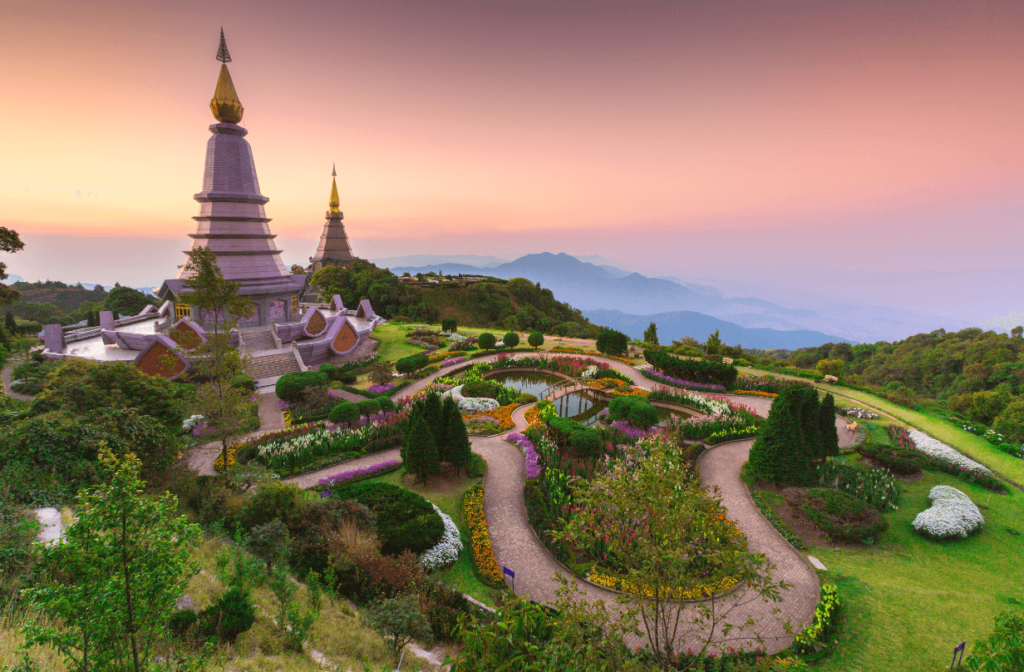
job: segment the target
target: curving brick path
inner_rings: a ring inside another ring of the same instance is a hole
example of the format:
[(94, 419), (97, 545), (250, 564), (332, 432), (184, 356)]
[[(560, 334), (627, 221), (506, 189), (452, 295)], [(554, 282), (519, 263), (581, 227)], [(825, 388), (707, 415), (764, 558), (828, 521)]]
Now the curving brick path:
[[(730, 518), (747, 538), (750, 550), (765, 555), (771, 565), (772, 579), (790, 584), (778, 603), (766, 603), (747, 594), (742, 589), (718, 600), (718, 611), (731, 610), (727, 622), (737, 626), (751, 617), (758, 621), (758, 627), (731, 634), (728, 647), (749, 649), (763, 647), (772, 652), (786, 648), (792, 640), (784, 625), (788, 621), (796, 632), (810, 622), (819, 600), (820, 585), (816, 574), (802, 555), (786, 542), (758, 511), (738, 474), (754, 441), (749, 439), (722, 444), (706, 451), (697, 462), (705, 486), (717, 489)], [(523, 494), (525, 482), (525, 459), (518, 447), (505, 440), (506, 434), (471, 438), (472, 448), (488, 462), (488, 470), (484, 478), (486, 514), (496, 561), (516, 572), (516, 592), (542, 603), (556, 601), (557, 575), (569, 576), (569, 572), (550, 555), (529, 524)], [(306, 488), (312, 487), (324, 476), (399, 458), (397, 448), (285, 480)], [(658, 386), (632, 367), (618, 361), (587, 355), (607, 362), (616, 370), (628, 376), (637, 386), (652, 389)], [(615, 610), (617, 594), (572, 577), (572, 581), (590, 598), (602, 600)], [(773, 401), (768, 398), (718, 394), (745, 406), (766, 417)], [(442, 370), (401, 389), (392, 397), (397, 400), (410, 397), (447, 372)], [(841, 445), (848, 445), (854, 440), (843, 419), (836, 418)], [(527, 406), (513, 412), (514, 431), (522, 431), (527, 425), (524, 417)], [(682, 637), (682, 648), (699, 646), (697, 638)], [(477, 361), (494, 361), (496, 354)]]

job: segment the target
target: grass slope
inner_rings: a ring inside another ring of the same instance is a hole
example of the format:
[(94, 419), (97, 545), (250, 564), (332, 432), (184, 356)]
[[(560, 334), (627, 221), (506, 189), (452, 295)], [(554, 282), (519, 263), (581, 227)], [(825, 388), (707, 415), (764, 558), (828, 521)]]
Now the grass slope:
[[(852, 548), (818, 547), (808, 551), (823, 561), (829, 570), (823, 579), (839, 584), (844, 625), (838, 637), (838, 645), (832, 655), (814, 668), (823, 672), (888, 672), (892, 670), (930, 672), (948, 667), (953, 647), (966, 639), (969, 653), (975, 640), (991, 632), (994, 615), (1007, 608), (1024, 606), (1024, 575), (1018, 559), (1024, 554), (1024, 537), (1008, 533), (1007, 528), (1024, 533), (1021, 515), (1024, 495), (1016, 491), (1001, 496), (942, 474), (927, 472), (921, 480), (905, 483), (900, 509), (885, 515), (891, 526), (876, 545)], [(930, 542), (911, 531), (913, 517), (929, 506), (925, 495), (936, 484), (951, 485), (966, 493), (981, 509), (987, 523), (980, 533), (968, 539), (945, 543)]]
[[(831, 392), (836, 396), (837, 405), (843, 405), (843, 399), (849, 399), (871, 409), (883, 412), (910, 426), (914, 427), (951, 446), (992, 469), (1018, 484), (1024, 485), (1024, 460), (1013, 457), (997, 449), (984, 439), (963, 430), (936, 415), (905, 408), (871, 394), (847, 388), (820, 384), (814, 384), (819, 390)], [(807, 380), (756, 369), (741, 367), (741, 372), (752, 375), (770, 375), (781, 378), (797, 380)]]

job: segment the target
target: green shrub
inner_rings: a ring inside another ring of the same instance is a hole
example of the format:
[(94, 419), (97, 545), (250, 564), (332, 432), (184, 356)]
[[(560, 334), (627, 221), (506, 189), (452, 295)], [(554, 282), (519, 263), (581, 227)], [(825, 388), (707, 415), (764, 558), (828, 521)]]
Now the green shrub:
[(535, 395), (528, 393), (520, 393), (515, 399), (515, 404), (519, 405), (523, 405), (533, 403), (539, 401)]
[(857, 452), (870, 459), (894, 473), (901, 476), (912, 476), (920, 473), (926, 464), (920, 453), (888, 445), (884, 445), (872, 443), (865, 443), (856, 448)]
[(336, 380), (337, 370), (335, 366), (329, 363), (325, 363), (318, 366), (318, 371), (326, 375), (329, 380)]
[(490, 350), (494, 348), (496, 344), (496, 339), (494, 335), (488, 332), (483, 332), (478, 338), (477, 343), (481, 349)]
[(441, 324), (441, 330), (445, 332), (452, 333), (457, 331), (457, 323), (455, 318), (443, 318)]
[(511, 349), (515, 347), (520, 343), (520, 338), (518, 334), (514, 332), (509, 332), (504, 335), (502, 342)]
[(404, 646), (414, 639), (421, 641), (428, 642), (433, 638), (430, 623), (420, 608), (416, 594), (398, 598), (377, 600), (363, 608), (361, 616), (361, 624), (378, 632), (390, 645), (397, 656)]
[(483, 457), (473, 451), (470, 455), (468, 465), (466, 469), (466, 474), (468, 478), (480, 478), (484, 476), (487, 470), (487, 464)]
[(658, 371), (668, 376), (698, 383), (721, 384), (730, 389), (734, 384), (738, 376), (738, 371), (735, 366), (722, 363), (704, 360), (682, 359), (665, 352), (653, 349), (645, 349), (644, 354), (645, 359)]
[(334, 491), (332, 496), (343, 500), (351, 499), (366, 505), (376, 516), (376, 529), (382, 552), (388, 554), (397, 554), (406, 550), (416, 553), (420, 553), (434, 546), (444, 534), (444, 524), (430, 503), (420, 495), (391, 484), (369, 481), (342, 486)]
[(337, 381), (343, 384), (347, 385), (351, 385), (355, 383), (358, 378), (356, 374), (348, 372), (337, 375)]
[(495, 383), (484, 380), (472, 381), (463, 385), (462, 390), (463, 397), (481, 397), (493, 399), (497, 397), (499, 386)]
[(204, 639), (215, 634), (220, 641), (233, 643), (239, 635), (248, 630), (255, 623), (255, 608), (249, 592), (239, 587), (234, 587), (227, 590), (216, 603), (198, 614), (198, 627)]
[(575, 456), (583, 458), (595, 457), (601, 454), (604, 443), (600, 432), (592, 428), (581, 428), (573, 433), (570, 437), (569, 442), (571, 451)]
[(232, 380), (231, 387), (238, 389), (253, 391), (257, 391), (257, 384), (254, 378), (245, 374), (238, 374)]
[(625, 421), (637, 427), (648, 429), (658, 423), (657, 410), (646, 397), (630, 395), (630, 396), (615, 397), (609, 405), (609, 421)]
[(402, 374), (409, 374), (425, 367), (429, 364), (429, 357), (425, 354), (419, 353), (398, 360), (395, 365), (396, 371)]
[(328, 416), (329, 422), (333, 424), (350, 423), (357, 421), (361, 415), (359, 406), (351, 402), (343, 401), (334, 407), (330, 412)]
[(599, 352), (610, 355), (618, 356), (624, 353), (628, 348), (628, 337), (623, 333), (613, 330), (605, 330), (600, 333), (596, 340), (596, 346)]
[(307, 498), (307, 493), (294, 484), (277, 481), (269, 481), (260, 485), (252, 492), (246, 496), (240, 515), (240, 523), (247, 531), (278, 519), (291, 529), (301, 518)]
[(302, 392), (310, 387), (327, 387), (329, 381), (325, 373), (309, 371), (310, 372), (297, 372), (286, 374), (277, 380), (275, 387), (275, 392), (278, 398), (288, 402), (300, 402), (303, 398)]
[(859, 541), (877, 536), (888, 529), (888, 521), (872, 506), (841, 491), (821, 488), (804, 491), (800, 496), (802, 510), (817, 527), (834, 539), (849, 541)]
[(534, 331), (529, 334), (527, 341), (529, 345), (535, 349), (537, 349), (543, 345), (545, 341), (544, 338), (543, 333), (539, 331)]
[(388, 412), (396, 410), (396, 404), (390, 397), (385, 395), (382, 395), (378, 397), (377, 396), (376, 400), (380, 407), (380, 412)]
[(375, 399), (369, 399), (358, 402), (358, 408), (361, 415), (368, 416), (380, 413), (380, 403)]

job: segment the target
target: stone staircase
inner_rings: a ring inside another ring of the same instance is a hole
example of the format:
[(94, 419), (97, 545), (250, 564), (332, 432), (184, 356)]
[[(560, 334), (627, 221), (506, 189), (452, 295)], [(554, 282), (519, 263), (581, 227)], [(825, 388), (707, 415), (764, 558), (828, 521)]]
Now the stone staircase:
[(266, 330), (250, 331), (242, 333), (242, 339), (247, 353), (276, 349), (277, 346), (269, 329)]
[(269, 354), (252, 358), (250, 363), (253, 371), (253, 377), (258, 380), (280, 377), (286, 374), (301, 371), (293, 353), (290, 349), (281, 353)]

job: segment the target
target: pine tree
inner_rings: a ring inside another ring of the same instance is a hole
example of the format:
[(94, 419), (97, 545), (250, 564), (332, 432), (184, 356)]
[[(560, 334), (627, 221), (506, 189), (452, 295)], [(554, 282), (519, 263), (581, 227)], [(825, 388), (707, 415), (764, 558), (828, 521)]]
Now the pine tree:
[(424, 483), (428, 476), (440, 473), (440, 464), (437, 447), (430, 429), (427, 423), (423, 418), (419, 418), (411, 431), (411, 440), (408, 447), (409, 463), (407, 470), (416, 475)]
[(801, 465), (805, 465), (805, 469), (800, 476), (799, 481), (806, 481), (811, 475), (811, 462), (822, 457), (822, 441), (820, 429), (820, 406), (817, 389), (809, 387), (800, 387), (800, 430), (803, 446), (803, 457), (800, 461)]
[(448, 429), (448, 447), (447, 451), (448, 461), (458, 474), (468, 467), (471, 454), (471, 447), (467, 429), (460, 413), (456, 412), (450, 415)]
[(804, 483), (810, 474), (811, 456), (810, 452), (817, 430), (817, 413), (815, 413), (814, 435), (806, 437), (804, 421), (806, 400), (801, 387), (793, 386), (783, 390), (773, 403), (767, 420), (750, 452), (749, 462), (756, 476), (773, 483)]
[(650, 345), (659, 345), (656, 322), (652, 321), (644, 333), (644, 342)]
[(441, 408), (441, 416), (439, 426), (440, 439), (437, 442), (440, 460), (443, 462), (451, 462), (450, 449), (452, 440), (451, 429), (451, 421), (453, 415), (461, 417), (457, 404), (451, 396), (444, 398)]
[(831, 393), (827, 393), (821, 403), (819, 414), (819, 422), (821, 438), (821, 457), (827, 457), (838, 456), (840, 453), (839, 440), (836, 425), (836, 418), (834, 397)]
[(411, 459), (408, 448), (413, 439), (413, 429), (416, 425), (418, 421), (422, 420), (423, 414), (423, 403), (421, 399), (410, 405), (408, 412), (405, 431), (400, 449), (400, 456), (408, 471), (412, 474)]
[(427, 397), (424, 404), (424, 418), (433, 436), (434, 442), (436, 446), (440, 446), (444, 441), (444, 435), (446, 428), (442, 428), (443, 412), (440, 397), (437, 393), (428, 393)]

